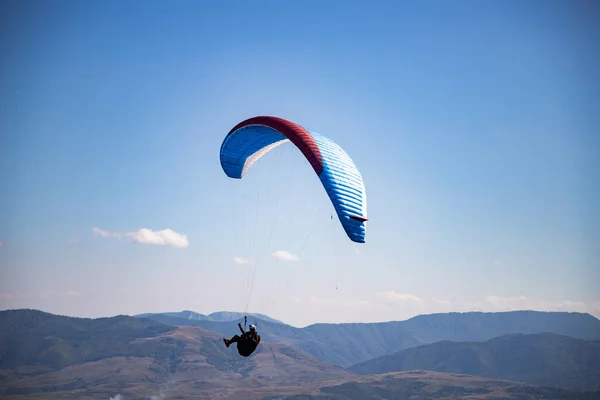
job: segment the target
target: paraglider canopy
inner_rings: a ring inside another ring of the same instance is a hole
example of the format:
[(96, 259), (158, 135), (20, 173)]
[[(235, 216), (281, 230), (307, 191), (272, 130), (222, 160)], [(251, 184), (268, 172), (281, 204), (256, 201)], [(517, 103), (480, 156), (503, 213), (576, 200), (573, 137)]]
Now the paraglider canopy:
[(365, 186), (361, 175), (353, 161), (343, 149), (330, 139), (290, 121), (275, 116), (257, 116), (240, 122), (228, 132), (221, 146), (220, 155), (221, 166), (228, 177), (240, 180), (255, 162), (274, 148), (290, 141), (301, 151), (319, 178), (335, 209), (342, 226), (350, 240), (359, 243), (365, 243), (367, 215), (367, 204)]

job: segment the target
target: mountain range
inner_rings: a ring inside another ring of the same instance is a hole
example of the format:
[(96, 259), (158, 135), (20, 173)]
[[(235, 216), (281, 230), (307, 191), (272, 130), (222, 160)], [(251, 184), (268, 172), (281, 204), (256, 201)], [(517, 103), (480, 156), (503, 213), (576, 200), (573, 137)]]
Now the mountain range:
[(505, 335), (483, 342), (460, 342), (442, 341), (431, 344), (408, 349), (351, 366), (347, 370), (363, 374), (378, 374), (398, 371), (425, 370), (466, 374), (517, 381), (522, 381), (541, 385), (573, 388), (600, 389), (600, 340), (588, 341), (550, 333), (514, 334)]
[[(259, 320), (258, 327), (262, 337), (269, 342), (288, 345), (329, 363), (345, 367), (405, 349), (444, 340), (457, 341), (483, 341), (511, 333), (530, 334), (548, 332), (585, 340), (600, 339), (600, 320), (588, 314), (562, 312), (513, 311), (495, 313), (475, 312), (420, 315), (407, 320), (376, 323), (313, 324), (303, 328), (297, 328), (281, 323), (275, 323)], [(236, 325), (239, 321), (243, 323), (243, 318), (227, 322), (182, 319), (165, 314), (153, 314), (145, 317), (164, 324), (175, 326), (199, 326), (228, 337), (238, 332)]]
[[(295, 328), (282, 323), (258, 321), (263, 340), (255, 353), (249, 358), (240, 357), (234, 348), (226, 348), (222, 341), (223, 334), (209, 327), (235, 333), (237, 321), (225, 322), (189, 319), (189, 314), (145, 314), (151, 317), (116, 316), (109, 318), (77, 318), (54, 315), (35, 310), (0, 311), (0, 397), (4, 399), (67, 399), (88, 398), (121, 399), (213, 398), (278, 399), (359, 399), (368, 398), (427, 399), (458, 398), (481, 399), (600, 399), (598, 372), (598, 320), (586, 314), (524, 312), (447, 314), (425, 315), (408, 320), (375, 324), (318, 324), (303, 328)], [(351, 334), (356, 346), (360, 344), (360, 335), (365, 340), (379, 341), (369, 351), (395, 348), (397, 339), (405, 338), (404, 348), (343, 367), (325, 360), (332, 353), (315, 351), (321, 348), (343, 352), (353, 347), (346, 342)], [(313, 350), (317, 355), (306, 352), (302, 347)], [(485, 339), (499, 331), (506, 333)], [(195, 326), (198, 322), (208, 326)]]
[(249, 313), (245, 314), (240, 312), (222, 311), (212, 313), (208, 315), (201, 314), (193, 311), (184, 310), (179, 312), (153, 313), (148, 313), (136, 315), (134, 316), (141, 318), (151, 318), (160, 315), (164, 315), (169, 317), (199, 321), (205, 321), (228, 322), (240, 320), (246, 316), (251, 320), (256, 319), (273, 323), (283, 324), (283, 322), (272, 318), (266, 315), (258, 313)]

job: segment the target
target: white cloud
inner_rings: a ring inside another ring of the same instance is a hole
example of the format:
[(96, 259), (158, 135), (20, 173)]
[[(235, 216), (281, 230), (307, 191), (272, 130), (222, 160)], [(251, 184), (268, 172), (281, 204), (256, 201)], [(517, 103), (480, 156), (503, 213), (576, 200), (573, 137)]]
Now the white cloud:
[(9, 300), (13, 298), (14, 296), (10, 293), (0, 293), (0, 300)]
[(502, 261), (497, 259), (495, 259), (494, 262), (495, 265), (499, 266), (503, 265)]
[(400, 293), (393, 290), (387, 290), (389, 291), (382, 292), (378, 294), (378, 297), (388, 301), (395, 302), (412, 302), (420, 304), (424, 303), (423, 299), (417, 296), (410, 294), (404, 293)]
[(91, 229), (93, 230), (93, 232), (102, 237), (113, 237), (118, 238), (122, 237), (122, 234), (118, 232), (112, 232), (106, 231), (100, 228), (96, 227), (95, 227)]
[(253, 260), (247, 258), (241, 257), (234, 257), (234, 262), (241, 265), (249, 264), (253, 263)]
[(285, 250), (279, 250), (272, 253), (272, 256), (280, 260), (285, 261), (298, 261), (298, 257)]
[(69, 297), (81, 297), (82, 295), (81, 293), (71, 290), (69, 290), (65, 292), (62, 294)]
[(92, 230), (96, 234), (102, 237), (107, 237), (120, 238), (124, 236), (132, 238), (135, 243), (171, 246), (181, 248), (190, 246), (186, 235), (178, 233), (169, 228), (158, 231), (154, 231), (147, 228), (142, 228), (135, 232), (128, 232), (126, 233), (106, 231), (95, 226)]
[(170, 229), (166, 229), (159, 231), (152, 231), (151, 229), (143, 228), (135, 232), (127, 233), (126, 235), (132, 238), (136, 243), (160, 245), (166, 245), (181, 248), (188, 247), (189, 243), (186, 234), (180, 234)]
[(76, 244), (80, 241), (78, 239), (74, 238), (68, 238), (67, 241), (69, 244)]

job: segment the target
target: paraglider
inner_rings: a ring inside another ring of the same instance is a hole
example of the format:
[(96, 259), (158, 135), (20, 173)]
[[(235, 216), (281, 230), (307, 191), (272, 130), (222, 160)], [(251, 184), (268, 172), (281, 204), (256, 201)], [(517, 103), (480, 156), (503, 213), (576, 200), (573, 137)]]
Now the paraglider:
[[(367, 215), (367, 202), (364, 182), (360, 173), (352, 160), (342, 148), (330, 139), (290, 121), (275, 116), (258, 116), (241, 121), (229, 131), (222, 143), (220, 150), (220, 163), (223, 170), (229, 178), (242, 179), (254, 163), (276, 147), (289, 142), (295, 145), (309, 163), (319, 179), (335, 210), (337, 216), (347, 236), (352, 242), (365, 243)], [(222, 339), (228, 348), (232, 343), (237, 343), (239, 354), (247, 358), (256, 348), (261, 340), (254, 325), (249, 326), (251, 331), (247, 332), (238, 324), (243, 336), (236, 335), (230, 339)], [(251, 294), (254, 280), (252, 278), (250, 292)], [(333, 221), (333, 213), (329, 217)]]
[(233, 343), (237, 343), (237, 348), (238, 352), (241, 356), (246, 357), (250, 356), (255, 350), (260, 342), (261, 338), (258, 334), (256, 329), (256, 325), (252, 324), (249, 327), (249, 331), (245, 331), (240, 322), (238, 326), (242, 334), (241, 336), (235, 335), (230, 339), (222, 338), (227, 348)]
[(352, 242), (364, 243), (366, 234), (367, 206), (365, 187), (360, 173), (352, 160), (344, 150), (330, 139), (315, 132), (310, 131), (293, 122), (275, 116), (257, 116), (241, 122), (231, 129), (223, 141), (220, 151), (220, 163), (227, 176), (236, 179), (241, 179), (256, 161), (273, 149), (290, 141), (300, 150), (311, 165), (321, 182), (334, 207), (343, 228)]

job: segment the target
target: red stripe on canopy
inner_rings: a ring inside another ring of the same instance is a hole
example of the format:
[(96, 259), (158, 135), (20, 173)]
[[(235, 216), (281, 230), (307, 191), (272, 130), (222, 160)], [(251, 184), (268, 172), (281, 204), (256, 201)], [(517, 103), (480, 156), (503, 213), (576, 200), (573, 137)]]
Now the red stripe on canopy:
[(304, 155), (318, 175), (322, 174), (323, 168), (322, 156), (317, 144), (312, 135), (303, 127), (295, 123), (278, 117), (268, 116), (257, 116), (241, 122), (231, 129), (228, 135), (230, 135), (235, 131), (244, 127), (252, 125), (262, 125), (268, 127), (277, 131), (288, 138), (293, 144), (297, 146)]

